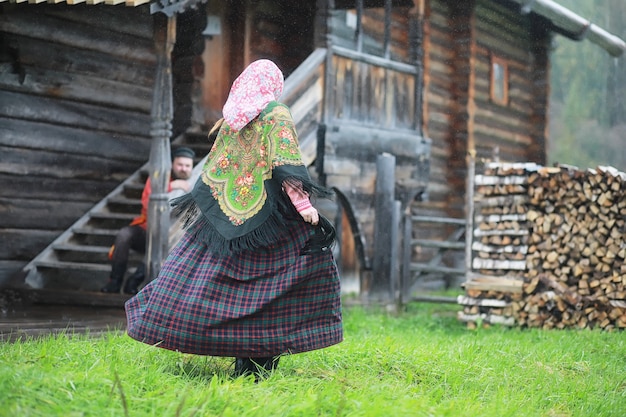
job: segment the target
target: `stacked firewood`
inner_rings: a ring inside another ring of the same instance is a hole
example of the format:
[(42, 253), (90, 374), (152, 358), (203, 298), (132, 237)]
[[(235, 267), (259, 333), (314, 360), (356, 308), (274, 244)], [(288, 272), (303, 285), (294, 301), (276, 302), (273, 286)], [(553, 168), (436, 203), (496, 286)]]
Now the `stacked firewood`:
[(532, 231), (529, 242), (524, 292), (527, 296), (519, 304), (518, 321), (520, 325), (549, 328), (585, 327), (609, 329), (626, 327), (626, 207), (626, 174), (609, 167), (586, 170), (564, 166), (539, 172), (529, 177), (529, 210), (527, 215)]
[[(476, 204), (472, 250), (472, 270), (465, 285), (466, 296), (458, 299), (464, 307), (460, 317), (472, 327), (480, 322), (513, 324), (526, 327), (559, 328), (600, 328), (608, 330), (626, 327), (626, 174), (604, 166), (593, 170), (580, 170), (570, 166), (542, 167), (529, 165), (491, 164), (486, 166), (485, 175), (475, 176)], [(511, 283), (510, 288), (503, 287), (504, 282)], [(501, 204), (492, 204), (497, 198)]]
[(528, 177), (540, 168), (537, 164), (486, 163), (482, 173), (474, 177), (474, 193), (471, 204), (473, 214), (470, 226), (473, 230), (471, 249), (472, 257), (471, 270), (464, 285), (466, 293), (464, 297), (459, 297), (458, 302), (464, 306), (458, 317), (470, 327), (474, 327), (479, 323), (486, 325), (493, 323), (509, 325), (515, 324), (514, 303), (522, 300), (522, 288), (528, 250), (529, 229), (527, 220), (528, 204)]

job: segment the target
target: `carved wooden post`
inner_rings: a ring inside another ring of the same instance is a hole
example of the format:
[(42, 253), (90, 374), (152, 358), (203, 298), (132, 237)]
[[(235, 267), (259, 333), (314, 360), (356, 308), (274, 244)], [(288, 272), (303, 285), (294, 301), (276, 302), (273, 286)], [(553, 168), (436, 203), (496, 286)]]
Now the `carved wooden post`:
[(397, 253), (397, 236), (396, 223), (398, 215), (394, 214), (396, 207), (394, 203), (395, 183), (395, 167), (396, 159), (394, 155), (384, 153), (377, 157), (377, 172), (376, 181), (374, 239), (373, 274), (370, 289), (370, 297), (379, 300), (389, 302), (394, 298), (396, 282), (394, 275), (394, 264)]
[(168, 197), (167, 193), (171, 170), (170, 139), (172, 132), (171, 122), (173, 115), (172, 78), (171, 53), (175, 42), (176, 32), (176, 15), (168, 17), (157, 13), (154, 18), (154, 35), (157, 58), (157, 65), (152, 106), (152, 120), (151, 131), (152, 141), (150, 155), (150, 180), (152, 190), (148, 207), (148, 220), (146, 258), (147, 275), (150, 280), (154, 279), (158, 274), (162, 264), (169, 251), (168, 242), (170, 215)]

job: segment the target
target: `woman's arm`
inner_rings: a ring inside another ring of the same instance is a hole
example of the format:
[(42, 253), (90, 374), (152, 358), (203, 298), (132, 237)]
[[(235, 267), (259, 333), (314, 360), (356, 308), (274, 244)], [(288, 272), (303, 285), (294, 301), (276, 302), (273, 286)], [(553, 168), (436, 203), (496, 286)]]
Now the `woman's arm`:
[(300, 215), (301, 215), (305, 222), (311, 223), (313, 225), (317, 225), (319, 218), (318, 212), (311, 204), (308, 193), (302, 189), (302, 183), (298, 181), (284, 181), (282, 185), (285, 192)]

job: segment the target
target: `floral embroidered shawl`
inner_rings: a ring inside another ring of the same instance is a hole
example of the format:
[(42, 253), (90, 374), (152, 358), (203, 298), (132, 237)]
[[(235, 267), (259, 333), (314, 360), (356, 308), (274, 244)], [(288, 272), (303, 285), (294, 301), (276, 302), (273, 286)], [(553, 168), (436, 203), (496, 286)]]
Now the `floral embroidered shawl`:
[[(299, 215), (282, 189), (283, 181), (299, 181), (311, 197), (328, 197), (330, 192), (312, 181), (302, 160), (293, 119), (287, 106), (274, 101), (269, 104), (260, 115), (239, 132), (234, 131), (226, 121), (222, 124), (200, 177), (191, 193), (173, 202), (176, 214), (186, 216), (185, 226), (215, 251), (228, 254), (242, 250), (269, 246), (281, 239), (285, 231), (287, 218), (299, 219)], [(195, 227), (188, 227), (192, 222)]]
[(272, 177), (272, 171), (275, 167), (286, 165), (303, 166), (296, 134), (291, 115), (287, 107), (273, 101), (265, 110), (263, 115), (259, 120), (249, 124), (239, 131), (234, 131), (229, 124), (224, 123), (214, 143), (202, 173), (202, 181), (211, 188), (212, 196), (219, 204), (220, 208), (234, 226), (239, 226), (256, 214), (263, 208), (267, 198), (264, 182)]

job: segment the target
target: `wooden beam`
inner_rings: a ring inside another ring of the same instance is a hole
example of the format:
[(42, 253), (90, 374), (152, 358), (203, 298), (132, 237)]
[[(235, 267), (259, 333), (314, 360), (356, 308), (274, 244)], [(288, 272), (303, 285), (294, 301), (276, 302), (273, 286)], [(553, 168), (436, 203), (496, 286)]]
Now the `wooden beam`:
[(390, 154), (380, 154), (377, 159), (376, 191), (375, 202), (375, 217), (374, 234), (376, 238), (374, 242), (373, 273), (370, 289), (370, 296), (375, 299), (393, 300), (393, 267), (392, 256), (395, 244), (394, 237), (398, 225), (394, 223), (394, 218), (398, 218), (394, 215), (395, 207), (394, 201), (395, 171), (396, 157)]
[(150, 178), (152, 190), (148, 207), (148, 224), (146, 262), (148, 279), (152, 280), (157, 276), (164, 260), (169, 251), (169, 228), (170, 222), (169, 199), (167, 194), (171, 171), (170, 139), (172, 132), (171, 122), (173, 117), (172, 66), (171, 55), (176, 39), (176, 14), (168, 18), (162, 14), (156, 14), (154, 18), (155, 44), (157, 55), (157, 65), (152, 107), (152, 126), (151, 130), (152, 142), (150, 157)]

